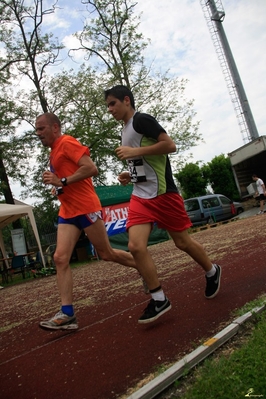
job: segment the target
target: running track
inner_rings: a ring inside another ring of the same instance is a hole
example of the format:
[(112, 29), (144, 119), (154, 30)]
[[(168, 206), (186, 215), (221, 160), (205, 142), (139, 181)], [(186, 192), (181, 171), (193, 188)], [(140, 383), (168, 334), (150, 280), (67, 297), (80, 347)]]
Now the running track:
[(145, 307), (149, 298), (143, 292), (140, 280), (135, 271), (117, 265), (101, 262), (93, 262), (73, 270), (75, 285), (75, 306), (80, 328), (77, 332), (50, 332), (42, 330), (38, 327), (39, 320), (50, 316), (58, 310), (59, 301), (54, 276), (36, 280), (33, 279), (19, 286), (8, 287), (0, 291), (1, 302), (0, 349), (0, 397), (4, 399), (45, 399), (50, 398), (61, 399), (102, 399), (125, 398), (135, 389), (148, 381), (163, 363), (170, 365), (194, 349), (201, 342), (214, 335), (228, 324), (235, 316), (234, 311), (265, 292), (266, 281), (265, 255), (266, 251), (266, 214), (235, 221), (195, 233), (193, 237), (203, 244), (213, 261), (219, 263), (223, 268), (220, 294), (213, 300), (204, 299), (205, 278), (200, 268), (186, 255), (175, 249), (171, 241), (149, 247), (157, 263), (160, 279), (172, 305), (172, 310), (153, 323), (145, 326), (137, 324), (137, 320)]

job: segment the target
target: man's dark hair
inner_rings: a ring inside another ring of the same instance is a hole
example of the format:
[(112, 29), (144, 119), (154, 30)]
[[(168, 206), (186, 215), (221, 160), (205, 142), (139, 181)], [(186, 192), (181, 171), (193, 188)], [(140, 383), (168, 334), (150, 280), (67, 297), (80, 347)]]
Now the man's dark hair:
[(135, 104), (134, 97), (130, 89), (127, 87), (123, 85), (117, 85), (105, 91), (104, 92), (105, 99), (106, 101), (108, 96), (112, 96), (116, 98), (121, 101), (123, 101), (126, 96), (128, 96), (130, 100), (130, 103), (133, 109), (135, 109)]
[(48, 112), (44, 113), (38, 116), (37, 119), (41, 117), (41, 116), (45, 116), (47, 120), (51, 125), (55, 123), (59, 126), (60, 129), (61, 127), (61, 121), (59, 119), (54, 113), (53, 113)]

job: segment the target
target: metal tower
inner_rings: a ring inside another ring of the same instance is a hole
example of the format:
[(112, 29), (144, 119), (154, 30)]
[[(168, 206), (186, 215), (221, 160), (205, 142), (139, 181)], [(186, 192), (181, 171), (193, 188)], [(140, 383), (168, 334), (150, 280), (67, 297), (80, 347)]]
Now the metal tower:
[(252, 114), (236, 65), (229, 45), (222, 25), (225, 15), (221, 0), (200, 0), (200, 1), (204, 14), (214, 45), (226, 82), (237, 117), (241, 132), (244, 142), (248, 142), (258, 138), (259, 136)]

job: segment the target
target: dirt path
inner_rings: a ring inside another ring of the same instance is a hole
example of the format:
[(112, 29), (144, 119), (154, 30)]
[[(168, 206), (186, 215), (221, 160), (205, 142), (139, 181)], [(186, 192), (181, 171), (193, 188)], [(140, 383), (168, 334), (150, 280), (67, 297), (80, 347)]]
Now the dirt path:
[(196, 233), (193, 236), (204, 245), (214, 262), (221, 264), (223, 268), (223, 276), (220, 294), (213, 300), (204, 299), (205, 278), (200, 268), (192, 262), (188, 256), (176, 250), (171, 241), (150, 247), (150, 250), (157, 261), (159, 274), (164, 288), (172, 303), (172, 310), (152, 324), (145, 326), (138, 325), (137, 321), (149, 298), (143, 292), (140, 280), (136, 272), (116, 265), (102, 262), (94, 262), (73, 270), (75, 285), (75, 307), (80, 329), (74, 333), (44, 331), (38, 328), (39, 320), (50, 316), (58, 310), (59, 302), (54, 276), (42, 279), (29, 281), (22, 285), (5, 288), (0, 291), (1, 302), (0, 353), (0, 396), (6, 399), (46, 399), (48, 395), (57, 399), (109, 399), (126, 397), (139, 382), (147, 382), (151, 374), (163, 364), (171, 364), (193, 349), (201, 342), (217, 332), (233, 318), (231, 312), (265, 292), (266, 278), (265, 258), (266, 248), (266, 215), (236, 221)]

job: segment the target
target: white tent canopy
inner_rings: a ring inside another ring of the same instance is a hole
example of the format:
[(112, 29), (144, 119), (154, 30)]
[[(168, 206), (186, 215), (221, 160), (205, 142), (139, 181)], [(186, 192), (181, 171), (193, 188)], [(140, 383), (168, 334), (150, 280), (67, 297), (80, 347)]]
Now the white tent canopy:
[(9, 224), (22, 217), (28, 216), (35, 236), (36, 240), (42, 259), (44, 266), (45, 262), (43, 254), (40, 240), (39, 235), (36, 224), (32, 208), (32, 206), (28, 205), (22, 205), (4, 204), (0, 204), (0, 247), (4, 258), (8, 257), (7, 256), (6, 251), (4, 245), (2, 233), (2, 229)]

